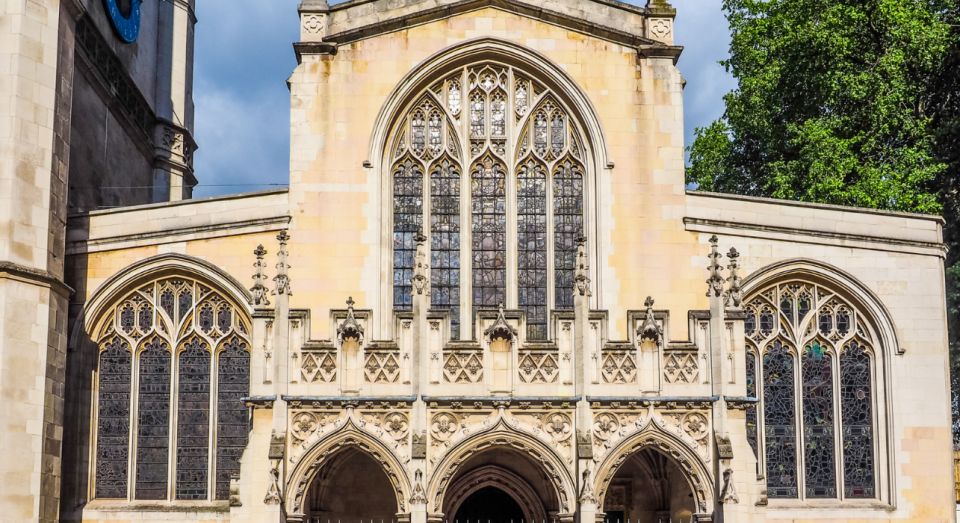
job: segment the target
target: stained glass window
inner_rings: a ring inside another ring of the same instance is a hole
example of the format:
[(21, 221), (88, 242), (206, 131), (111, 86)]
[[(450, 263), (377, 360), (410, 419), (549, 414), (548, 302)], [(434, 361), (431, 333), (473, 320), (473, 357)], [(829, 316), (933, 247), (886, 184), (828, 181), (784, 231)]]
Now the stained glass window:
[(413, 273), (417, 233), (422, 230), (423, 218), (423, 174), (419, 163), (408, 157), (395, 166), (393, 176), (393, 265), (394, 309), (407, 310), (411, 308), (412, 293), (411, 280)]
[[(397, 124), (390, 140), (391, 180), (396, 183), (400, 169), (429, 177), (429, 189), (417, 189), (417, 183), (394, 187), (394, 225), (412, 223), (421, 216), (430, 218), (423, 231), (431, 246), (431, 309), (450, 311), (452, 337), (461, 337), (461, 311), (513, 305), (526, 312), (529, 339), (547, 339), (550, 308), (571, 308), (577, 244), (585, 231), (585, 163), (588, 150), (571, 115), (557, 95), (525, 73), (508, 66), (486, 61), (461, 67), (431, 84)], [(410, 310), (415, 227), (393, 231), (393, 310)], [(535, 177), (523, 172), (526, 160), (538, 162)], [(462, 227), (469, 227), (470, 241), (461, 245)], [(461, 274), (461, 256), (468, 261), (468, 275)], [(507, 276), (519, 283), (514, 288), (506, 289)], [(401, 194), (408, 205), (397, 202)]]
[(431, 307), (441, 310), (449, 310), (452, 316), (452, 335), (455, 339), (459, 337), (460, 271), (460, 173), (456, 165), (451, 160), (445, 160), (433, 168), (431, 175), (431, 233)]
[(179, 376), (177, 408), (176, 500), (207, 500), (209, 437), (210, 388), (210, 353), (207, 344), (196, 337), (187, 342), (178, 356), (178, 368)]
[[(752, 351), (748, 351), (746, 355), (746, 392), (748, 397), (753, 398), (757, 398), (757, 356)], [(749, 405), (746, 410), (747, 439), (753, 451), (755, 456), (758, 456), (757, 451), (758, 428), (757, 407), (754, 405)]]
[(849, 498), (873, 498), (876, 494), (875, 489), (872, 392), (871, 361), (870, 356), (862, 345), (856, 341), (851, 341), (844, 349), (840, 359), (841, 379), (841, 401), (844, 469), (843, 474), (845, 495)]
[(806, 496), (810, 498), (832, 498), (837, 496), (836, 486), (833, 375), (833, 358), (824, 349), (819, 341), (815, 341), (804, 348), (801, 367), (802, 383), (803, 439), (804, 457), (805, 485)]
[(249, 395), (250, 373), (250, 359), (247, 343), (237, 336), (233, 336), (225, 344), (217, 359), (217, 376), (218, 380), (217, 405), (216, 499), (220, 500), (229, 499), (230, 476), (240, 471), (240, 458), (247, 443), (249, 426), (247, 409), (242, 399)]
[(520, 167), (517, 179), (518, 267), (518, 301), (520, 308), (526, 312), (527, 334), (528, 339), (544, 341), (547, 337), (547, 280), (548, 276), (547, 245), (546, 173), (544, 167), (531, 159)]
[(583, 189), (583, 172), (575, 162), (567, 160), (558, 165), (553, 177), (553, 203), (554, 221), (555, 307), (563, 309), (573, 308), (573, 293), (578, 239), (584, 234), (583, 225), (584, 216)]
[(791, 498), (797, 496), (797, 466), (795, 396), (794, 389), (795, 384), (794, 359), (788, 348), (779, 339), (769, 347), (763, 358), (764, 385), (763, 383), (766, 464), (768, 495), (772, 498)]
[[(222, 294), (193, 280), (178, 278), (160, 278), (131, 292), (110, 310), (99, 331), (90, 335), (103, 347), (99, 359), (95, 451), (95, 497), (107, 499), (127, 499), (131, 492), (134, 499), (200, 501), (210, 499), (210, 480), (213, 476), (211, 453), (223, 462), (226, 471), (236, 464), (237, 445), (245, 445), (245, 434), (231, 428), (229, 415), (236, 415), (236, 404), (247, 394), (249, 385), (249, 358), (234, 357), (219, 385), (218, 396), (212, 396), (211, 354), (207, 339), (227, 339), (228, 354), (230, 347), (246, 347), (245, 335), (250, 332), (249, 319)], [(211, 445), (211, 415), (215, 400), (221, 410), (216, 444), (225, 446), (215, 451)], [(126, 310), (137, 310), (134, 328), (127, 333), (120, 327), (128, 318)], [(136, 452), (130, 450), (131, 429), (136, 443)], [(135, 358), (128, 348), (134, 346), (141, 347)], [(134, 469), (131, 489), (128, 471)], [(145, 311), (157, 312), (147, 320)], [(244, 444), (239, 444), (234, 436), (241, 435)], [(173, 335), (172, 343), (163, 337)]]
[(96, 498), (126, 498), (128, 481), (131, 380), (132, 361), (129, 345), (119, 338), (115, 337), (106, 343), (100, 354), (99, 369), (96, 468)]
[[(759, 368), (754, 368), (751, 359), (747, 360), (747, 392), (757, 388), (751, 384), (750, 372), (762, 373), (765, 381), (760, 391), (759, 415), (765, 422), (763, 439), (756, 442), (766, 460), (769, 497), (840, 500), (877, 497), (876, 482), (877, 457), (874, 427), (877, 422), (874, 401), (871, 341), (873, 330), (841, 292), (804, 281), (787, 281), (757, 291), (745, 301), (745, 332), (748, 346), (770, 346)], [(747, 412), (748, 437), (755, 423)], [(795, 358), (800, 364), (795, 372), (792, 366)], [(797, 409), (802, 417), (798, 421), (793, 411)]]
[(481, 308), (493, 308), (505, 303), (506, 258), (506, 217), (505, 213), (506, 199), (506, 178), (503, 166), (490, 157), (486, 157), (474, 167), (471, 177), (472, 219), (472, 257), (473, 305), (475, 310)]
[(138, 423), (135, 497), (142, 500), (167, 500), (170, 397), (171, 369), (171, 357), (169, 345), (159, 338), (154, 338), (147, 342), (139, 356)]

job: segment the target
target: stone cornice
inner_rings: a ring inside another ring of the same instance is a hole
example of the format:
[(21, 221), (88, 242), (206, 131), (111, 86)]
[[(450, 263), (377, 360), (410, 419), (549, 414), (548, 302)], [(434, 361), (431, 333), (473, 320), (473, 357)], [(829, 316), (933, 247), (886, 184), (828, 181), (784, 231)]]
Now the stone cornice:
[[(642, 36), (644, 17), (654, 14), (648, 9), (613, 0), (589, 0), (598, 6), (623, 13), (621, 17), (636, 17), (638, 22), (635, 32), (619, 27), (596, 20), (590, 20), (576, 13), (544, 8), (541, 3), (524, 0), (453, 0), (445, 2), (429, 2), (422, 8), (411, 6), (405, 11), (392, 16), (386, 12), (383, 16), (371, 17), (369, 22), (361, 21), (338, 30), (336, 21), (332, 25), (330, 34), (323, 37), (323, 41), (335, 43), (340, 45), (415, 26), (490, 7), (539, 20), (599, 38), (636, 48), (643, 46), (661, 46), (654, 41)], [(360, 19), (360, 15), (378, 10), (368, 5), (379, 2), (384, 3), (382, 10), (400, 9), (382, 0), (356, 0), (327, 8), (311, 9), (305, 4), (301, 6), (301, 12), (325, 13), (334, 18), (342, 17), (346, 20)], [(364, 9), (367, 11), (356, 16), (351, 11), (357, 9)], [(299, 48), (298, 53), (311, 50), (311, 48)]]
[(67, 298), (75, 291), (60, 278), (50, 272), (7, 261), (0, 261), (0, 279), (14, 279), (49, 288), (55, 292)]

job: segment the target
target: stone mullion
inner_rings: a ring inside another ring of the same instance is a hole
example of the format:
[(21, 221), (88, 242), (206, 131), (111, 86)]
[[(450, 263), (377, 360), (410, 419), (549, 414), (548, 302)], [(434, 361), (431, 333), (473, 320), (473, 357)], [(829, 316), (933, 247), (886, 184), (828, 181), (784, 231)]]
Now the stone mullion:
[(176, 500), (176, 486), (178, 439), (178, 416), (180, 361), (180, 346), (171, 344), (170, 389), (169, 399), (168, 442), (167, 456), (168, 460), (167, 500)]
[(791, 352), (794, 360), (794, 417), (795, 437), (794, 450), (796, 458), (796, 475), (797, 499), (806, 499), (806, 479), (805, 475), (806, 461), (804, 429), (803, 391), (804, 375), (802, 361), (802, 351), (798, 346), (794, 346)]
[(131, 398), (130, 419), (128, 435), (129, 440), (128, 449), (128, 478), (127, 482), (128, 490), (128, 500), (135, 500), (136, 496), (136, 483), (138, 440), (137, 436), (139, 431), (139, 386), (140, 376), (138, 371), (140, 363), (141, 349), (138, 345), (134, 345), (133, 354), (131, 358), (132, 368), (130, 391)]
[(209, 407), (208, 423), (210, 427), (208, 433), (208, 475), (207, 479), (208, 491), (208, 500), (212, 501), (216, 499), (216, 449), (217, 434), (218, 422), (218, 408), (219, 363), (220, 351), (211, 345), (210, 349), (211, 353), (210, 364)]
[[(842, 351), (842, 346), (835, 348), (835, 363), (832, 367), (833, 398), (834, 418), (834, 427), (835, 435), (834, 439), (835, 455), (834, 453), (836, 467), (834, 471), (837, 490), (837, 499), (842, 501), (846, 497), (844, 481), (843, 482), (844, 468), (844, 463), (843, 442), (844, 436), (842, 428), (842, 394), (841, 381), (842, 361), (841, 357)], [(814, 311), (814, 321), (816, 322), (819, 317), (819, 311)]]
[[(550, 319), (550, 312), (556, 309), (556, 258), (555, 253), (556, 243), (555, 239), (556, 229), (554, 198), (554, 170), (547, 169), (545, 173), (545, 184), (546, 240), (546, 300), (547, 322), (547, 339), (554, 339), (557, 334), (551, 330), (555, 327)], [(571, 288), (568, 292), (573, 293), (575, 289)]]
[(506, 137), (504, 165), (506, 171), (505, 184), (506, 202), (505, 206), (506, 220), (506, 237), (505, 305), (509, 309), (516, 309), (518, 305), (518, 246), (516, 241), (518, 234), (517, 172), (515, 151), (517, 143), (517, 135), (514, 115), (515, 111), (515, 102), (513, 94), (515, 90), (515, 79), (512, 68), (507, 68), (507, 83), (505, 97), (505, 112), (504, 116)]
[(460, 180), (460, 272), (460, 340), (471, 340), (473, 336), (472, 296), (472, 216), (471, 212), (472, 204), (472, 192), (471, 188), (473, 157), (470, 140), (470, 103), (472, 99), (472, 90), (470, 84), (468, 71), (465, 67), (462, 71), (462, 100), (467, 103), (462, 103), (461, 114), (461, 149), (464, 156)]

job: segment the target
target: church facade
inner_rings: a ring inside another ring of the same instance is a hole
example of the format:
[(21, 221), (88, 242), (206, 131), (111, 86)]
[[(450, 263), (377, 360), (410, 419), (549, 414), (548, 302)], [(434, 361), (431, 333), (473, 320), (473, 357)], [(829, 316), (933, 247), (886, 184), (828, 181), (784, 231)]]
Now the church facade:
[[(662, 0), (641, 7), (612, 0), (355, 0), (330, 6), (325, 0), (302, 1), (296, 68), (291, 77), (290, 189), (191, 201), (192, 170), (182, 156), (152, 163), (160, 187), (147, 203), (95, 210), (78, 205), (62, 226), (62, 271), (51, 271), (47, 251), (17, 262), (18, 224), (1, 242), (0, 295), (3, 299), (3, 438), (31, 461), (5, 460), (0, 469), (23, 489), (0, 492), (0, 506), (19, 521), (361, 522), (534, 521), (597, 523), (955, 521), (941, 218), (690, 191), (684, 181), (683, 80), (676, 65), (683, 49), (674, 40), (675, 9)], [(38, 236), (61, 230), (44, 215)], [(24, 358), (31, 342), (48, 357)]]

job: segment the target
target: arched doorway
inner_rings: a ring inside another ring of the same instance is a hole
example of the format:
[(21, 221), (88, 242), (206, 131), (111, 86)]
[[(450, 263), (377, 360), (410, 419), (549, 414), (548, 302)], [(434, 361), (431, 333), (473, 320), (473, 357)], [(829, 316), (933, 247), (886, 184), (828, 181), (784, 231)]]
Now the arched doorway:
[(673, 459), (658, 451), (651, 448), (645, 448), (628, 457), (619, 468), (611, 481), (605, 496), (603, 509), (606, 523), (691, 523), (696, 509), (696, 501), (687, 476)]
[(451, 523), (502, 523), (541, 522), (553, 519), (549, 516), (558, 512), (558, 504), (553, 485), (541, 466), (524, 453), (505, 445), (495, 445), (471, 457), (458, 468), (443, 499), (444, 518)]
[(357, 523), (361, 521), (390, 522), (396, 520), (397, 509), (395, 492), (381, 465), (365, 452), (353, 447), (347, 447), (339, 452), (322, 467), (310, 487), (304, 503), (305, 523)]
[(467, 497), (457, 510), (452, 519), (453, 523), (519, 523), (526, 520), (523, 510), (509, 494), (497, 487), (487, 486), (476, 491)]

